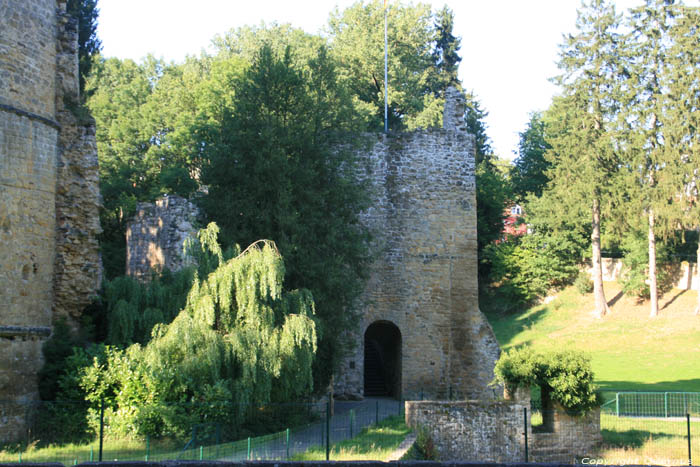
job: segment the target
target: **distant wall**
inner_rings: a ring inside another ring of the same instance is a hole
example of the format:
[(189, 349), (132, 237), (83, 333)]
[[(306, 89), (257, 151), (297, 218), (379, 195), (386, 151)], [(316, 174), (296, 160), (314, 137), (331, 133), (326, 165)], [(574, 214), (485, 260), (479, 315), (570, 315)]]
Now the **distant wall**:
[[(674, 264), (668, 266), (674, 276), (678, 278), (674, 284), (674, 288), (685, 290), (700, 290), (700, 277), (697, 264), (684, 261), (683, 262)], [(621, 277), (623, 266), (621, 258), (602, 258), (603, 281), (617, 281)], [(592, 275), (592, 268), (587, 268), (588, 272)]]
[(148, 280), (152, 271), (160, 272), (164, 269), (176, 271), (182, 268), (187, 261), (183, 253), (183, 245), (186, 239), (196, 235), (196, 228), (199, 211), (195, 205), (186, 199), (178, 196), (166, 196), (153, 203), (139, 203), (134, 217), (128, 222), (126, 231), (127, 247), (127, 257), (126, 274), (139, 279)]

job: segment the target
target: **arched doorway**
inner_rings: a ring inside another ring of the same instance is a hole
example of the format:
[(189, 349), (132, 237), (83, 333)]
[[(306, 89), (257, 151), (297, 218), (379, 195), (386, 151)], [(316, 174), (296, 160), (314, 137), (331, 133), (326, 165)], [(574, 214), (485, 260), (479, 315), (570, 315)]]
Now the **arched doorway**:
[(364, 396), (390, 396), (398, 398), (401, 396), (401, 334), (399, 328), (389, 321), (377, 321), (367, 328), (364, 338)]

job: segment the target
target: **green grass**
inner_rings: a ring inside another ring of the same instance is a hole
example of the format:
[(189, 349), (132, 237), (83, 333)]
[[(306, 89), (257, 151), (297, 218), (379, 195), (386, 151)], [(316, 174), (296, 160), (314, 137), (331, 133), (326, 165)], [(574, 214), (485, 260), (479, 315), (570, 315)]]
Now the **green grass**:
[[(620, 417), (608, 414), (601, 414), (601, 431), (604, 441), (604, 445), (597, 456), (605, 460), (605, 464), (668, 465), (683, 465), (688, 463), (687, 427), (685, 419), (664, 419)], [(690, 428), (691, 434), (692, 457), (695, 461), (700, 454), (700, 422), (693, 421)]]
[[(590, 355), (597, 384), (605, 391), (677, 391), (700, 392), (700, 317), (694, 315), (697, 297), (697, 291), (673, 290), (660, 299), (660, 317), (649, 318), (649, 302), (638, 303), (636, 299), (624, 297), (616, 283), (605, 282), (606, 298), (612, 303), (610, 315), (598, 320), (593, 315), (593, 294), (582, 296), (572, 287), (559, 292), (550, 303), (535, 306), (520, 313), (502, 314), (486, 312), (502, 349), (528, 345), (537, 350), (574, 349), (586, 352)], [(485, 309), (493, 308), (486, 304)]]
[[(60, 462), (66, 465), (98, 460), (99, 442), (95, 441), (89, 444), (71, 444), (41, 446), (34, 444), (26, 446), (7, 447), (0, 451), (0, 462), (30, 462)], [(172, 458), (172, 452), (178, 453), (183, 444), (174, 442), (170, 440), (151, 442), (147, 445), (144, 440), (112, 440), (106, 439), (103, 448), (103, 460), (107, 461), (120, 460), (145, 460), (148, 453), (148, 460), (158, 460), (164, 458)]]
[[(411, 430), (405, 424), (402, 416), (392, 416), (380, 422), (378, 426), (373, 426), (363, 430), (354, 438), (331, 445), (330, 460), (372, 460), (385, 461), (395, 451)], [(325, 447), (317, 446), (312, 448), (301, 454), (294, 456), (291, 460), (302, 461), (325, 460)]]

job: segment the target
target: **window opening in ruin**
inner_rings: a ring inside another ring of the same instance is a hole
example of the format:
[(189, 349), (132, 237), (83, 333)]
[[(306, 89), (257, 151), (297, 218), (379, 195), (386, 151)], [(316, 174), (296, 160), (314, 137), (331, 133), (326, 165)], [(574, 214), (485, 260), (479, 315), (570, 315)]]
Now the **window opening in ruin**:
[(399, 328), (389, 321), (377, 321), (367, 328), (364, 338), (364, 396), (387, 396), (401, 398), (401, 369), (402, 365), (401, 358), (401, 334)]

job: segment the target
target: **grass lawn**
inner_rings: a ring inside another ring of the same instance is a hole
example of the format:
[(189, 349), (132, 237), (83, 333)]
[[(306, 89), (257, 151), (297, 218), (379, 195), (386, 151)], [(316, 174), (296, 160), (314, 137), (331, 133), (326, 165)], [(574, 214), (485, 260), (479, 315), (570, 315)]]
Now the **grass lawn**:
[[(392, 416), (380, 422), (378, 426), (369, 427), (353, 438), (331, 445), (330, 460), (334, 461), (361, 460), (372, 460), (385, 461), (398, 447), (411, 430), (405, 424), (402, 416)], [(295, 456), (290, 460), (299, 461), (306, 461), (325, 460), (325, 448), (318, 445), (301, 454)]]
[[(533, 307), (519, 314), (486, 313), (503, 350), (527, 344), (537, 350), (572, 349), (584, 351), (590, 355), (597, 384), (605, 391), (679, 391), (700, 392), (700, 316), (694, 316), (697, 297), (697, 291), (673, 290), (660, 299), (660, 315), (656, 318), (649, 318), (649, 303), (623, 296), (617, 283), (605, 282), (605, 289), (612, 313), (600, 320), (592, 316), (593, 304), (592, 294), (581, 296), (573, 286), (561, 291), (548, 303)], [(494, 308), (486, 304), (485, 309)]]

